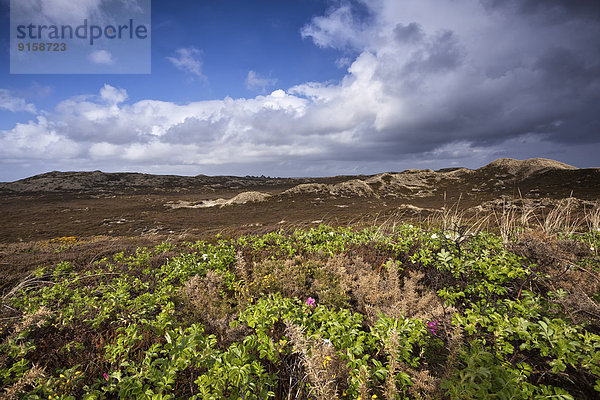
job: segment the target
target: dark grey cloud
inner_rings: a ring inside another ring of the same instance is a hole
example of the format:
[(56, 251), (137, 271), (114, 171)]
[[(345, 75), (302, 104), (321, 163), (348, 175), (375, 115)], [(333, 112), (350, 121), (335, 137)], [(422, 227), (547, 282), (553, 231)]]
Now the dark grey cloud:
[[(424, 22), (399, 23), (392, 29), (395, 40), (405, 45), (396, 53), (386, 52), (377, 67), (377, 78), (386, 84), (386, 91), (402, 100), (411, 117), (409, 122), (400, 122), (380, 135), (379, 153), (424, 152), (436, 147), (463, 141), (474, 146), (490, 147), (531, 134), (557, 146), (588, 144), (597, 146), (600, 142), (600, 119), (596, 109), (600, 101), (600, 26), (593, 19), (600, 6), (600, 2), (524, 1), (504, 2), (484, 1), (488, 11), (493, 10), (495, 14), (490, 22), (507, 21), (506, 31), (496, 31), (506, 36), (494, 36), (494, 29), (480, 29), (480, 37), (466, 36), (465, 32), (474, 33), (470, 28), (481, 23), (468, 18), (485, 18), (485, 14), (478, 16), (465, 16), (461, 27), (449, 20), (446, 30), (433, 29)], [(488, 47), (476, 47), (471, 44), (478, 41)]]
[[(573, 49), (562, 47), (552, 47), (540, 55), (535, 62), (533, 68), (541, 73), (540, 77), (544, 85), (552, 89), (561, 91), (561, 94), (567, 94), (576, 95), (581, 92), (592, 86), (600, 81), (600, 57), (579, 52)], [(600, 51), (600, 44), (598, 48)]]
[(547, 16), (549, 21), (558, 21), (566, 19), (574, 18), (591, 19), (596, 20), (600, 19), (600, 5), (598, 1), (594, 0), (485, 0), (492, 8), (505, 8), (510, 7), (522, 14), (527, 15), (543, 15)]
[(461, 62), (463, 55), (459, 45), (459, 42), (453, 32), (449, 30), (444, 30), (435, 34), (430, 40), (426, 42), (422, 48), (413, 54), (412, 58), (403, 68), (401, 74), (410, 74), (414, 73), (423, 74), (435, 73), (447, 70), (455, 69)]
[(498, 157), (547, 157), (581, 166), (595, 165), (600, 146), (600, 24), (597, 17), (599, 1), (457, 0), (446, 2), (432, 0), (367, 0), (352, 2), (338, 2), (323, 16), (315, 17), (301, 31), (318, 46), (332, 48), (353, 60), (341, 82), (310, 82), (249, 99), (227, 99), (183, 104), (146, 100), (131, 104), (125, 91), (106, 85), (98, 95), (65, 100), (54, 112), (38, 116), (37, 120), (0, 133), (0, 158), (23, 164), (48, 163), (50, 159), (86, 160), (101, 169), (102, 165), (123, 166), (151, 171), (162, 166), (161, 172), (197, 172), (286, 175), (322, 175), (376, 172), (414, 167), (479, 166)]
[(401, 23), (397, 24), (394, 30), (395, 39), (401, 42), (416, 42), (420, 41), (424, 38), (424, 34), (421, 27), (418, 23), (412, 22), (406, 25)]

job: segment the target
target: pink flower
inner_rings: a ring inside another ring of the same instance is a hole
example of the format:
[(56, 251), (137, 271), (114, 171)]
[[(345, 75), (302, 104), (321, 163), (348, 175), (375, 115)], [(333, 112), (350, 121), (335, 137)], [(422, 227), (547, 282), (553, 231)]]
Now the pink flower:
[(438, 326), (438, 322), (439, 321), (435, 320), (427, 323), (429, 330), (433, 335), (437, 335), (436, 330), (437, 332)]
[(108, 381), (109, 379), (109, 377), (107, 373), (105, 373), (107, 372), (103, 373), (103, 377), (106, 378), (104, 379)]
[(308, 305), (308, 306), (313, 308), (316, 307), (316, 302), (314, 298), (310, 297), (304, 302)]

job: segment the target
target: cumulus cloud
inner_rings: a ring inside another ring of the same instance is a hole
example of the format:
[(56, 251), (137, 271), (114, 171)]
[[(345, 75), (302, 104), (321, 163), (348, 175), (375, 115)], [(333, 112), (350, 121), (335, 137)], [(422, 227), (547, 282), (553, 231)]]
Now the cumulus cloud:
[[(26, 124), (18, 124), (12, 131), (1, 131), (0, 146), (4, 149), (6, 158), (37, 158), (56, 153), (55, 145), (67, 152), (61, 155), (65, 160), (70, 157), (94, 160), (124, 160), (141, 163), (208, 164), (221, 164), (233, 161), (272, 159), (288, 154), (302, 153), (305, 149), (296, 149), (293, 144), (279, 138), (274, 129), (281, 122), (300, 117), (305, 109), (307, 101), (278, 90), (269, 95), (248, 99), (194, 102), (183, 105), (160, 101), (144, 100), (128, 105), (126, 90), (105, 85), (97, 95), (80, 96), (66, 100), (57, 105), (55, 113)], [(35, 135), (43, 140), (34, 140)], [(31, 148), (31, 143), (36, 143), (36, 147)]]
[(47, 160), (64, 159), (68, 159), (77, 155), (80, 151), (80, 144), (62, 134), (57, 132), (53, 125), (45, 117), (38, 117), (36, 122), (30, 121), (24, 124), (18, 123), (12, 130), (3, 132), (0, 149), (0, 157), (9, 162), (12, 160), (28, 160), (32, 158), (43, 161)]
[[(395, 110), (384, 116), (378, 111), (373, 128), (377, 132), (368, 143), (377, 146), (379, 140), (390, 142), (389, 151), (423, 151), (435, 146), (441, 147), (449, 143), (465, 141), (477, 144), (491, 144), (532, 133), (540, 134), (550, 140), (566, 143), (576, 141), (598, 142), (598, 117), (588, 108), (600, 100), (600, 55), (594, 48), (591, 41), (600, 39), (600, 25), (585, 16), (583, 11), (594, 7), (590, 1), (585, 8), (578, 2), (555, 1), (501, 2), (489, 1), (477, 2), (464, 0), (447, 3), (411, 0), (403, 1), (382, 0), (367, 3), (374, 22), (366, 25), (352, 17), (349, 2), (329, 11), (326, 16), (313, 19), (302, 31), (305, 36), (313, 38), (316, 45), (335, 48), (351, 45), (361, 53), (354, 63), (355, 76), (369, 77), (366, 86), (371, 90), (381, 87), (372, 104), (393, 105)], [(355, 69), (362, 59), (369, 59), (370, 68)]]
[(266, 88), (274, 86), (278, 80), (275, 78), (269, 78), (263, 77), (258, 74), (254, 71), (250, 70), (247, 75), (245, 83), (247, 89), (254, 91), (259, 91), (263, 93), (266, 91)]
[(0, 89), (0, 109), (7, 110), (13, 112), (19, 112), (23, 111), (31, 113), (36, 113), (36, 107), (32, 104), (28, 103), (22, 98), (13, 96), (9, 90), (4, 89)]
[[(300, 33), (318, 46), (340, 50), (340, 58), (346, 58), (347, 73), (340, 82), (308, 82), (248, 99), (226, 99), (178, 104), (156, 100), (128, 101), (125, 89), (105, 85), (98, 94), (67, 99), (45, 117), (0, 133), (0, 144), (4, 158), (22, 163), (54, 153), (71, 160), (86, 160), (95, 165), (126, 165), (136, 169), (198, 173), (263, 173), (297, 175), (324, 175), (355, 172), (366, 173), (412, 167), (477, 166), (502, 156), (528, 157), (544, 156), (586, 167), (594, 162), (600, 141), (600, 117), (596, 109), (600, 101), (600, 53), (596, 50), (600, 37), (600, 24), (587, 14), (598, 3), (558, 1), (497, 2), (493, 0), (440, 2), (431, 0), (381, 0), (345, 2), (308, 22)], [(170, 60), (176, 67), (198, 77), (203, 77), (199, 49), (179, 49)], [(268, 87), (260, 75), (247, 75), (257, 88)], [(27, 146), (39, 136), (36, 147)]]
[(114, 60), (111, 53), (105, 50), (97, 50), (90, 53), (89, 58), (90, 61), (96, 64), (113, 65), (115, 61)]
[(175, 51), (176, 55), (175, 57), (166, 57), (176, 68), (181, 70), (187, 73), (195, 76), (201, 79), (205, 79), (202, 69), (201, 51), (193, 47), (187, 48), (181, 48)]
[(115, 88), (107, 84), (100, 90), (100, 97), (108, 103), (111, 104), (118, 104), (124, 102), (128, 97), (126, 90), (122, 89)]

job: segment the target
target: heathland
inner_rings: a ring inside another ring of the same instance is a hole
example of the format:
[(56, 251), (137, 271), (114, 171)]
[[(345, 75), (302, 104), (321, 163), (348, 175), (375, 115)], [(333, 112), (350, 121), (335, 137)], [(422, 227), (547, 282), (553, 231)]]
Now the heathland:
[(0, 398), (19, 399), (267, 399), (592, 399), (600, 396), (600, 169), (578, 169), (552, 160), (500, 160), (478, 169), (412, 170), (368, 176), (346, 176), (326, 178), (188, 177), (92, 172), (54, 172), (0, 185), (3, 228), (0, 237)]

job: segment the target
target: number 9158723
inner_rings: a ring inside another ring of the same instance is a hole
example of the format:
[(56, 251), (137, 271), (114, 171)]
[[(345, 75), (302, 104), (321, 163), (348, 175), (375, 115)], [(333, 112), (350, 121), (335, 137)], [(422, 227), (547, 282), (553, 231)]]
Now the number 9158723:
[(62, 51), (66, 51), (67, 49), (66, 43), (32, 43), (28, 42), (26, 43), (20, 42), (17, 47), (18, 51), (39, 52), (48, 52), (53, 51), (57, 52)]

